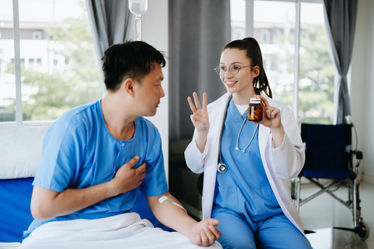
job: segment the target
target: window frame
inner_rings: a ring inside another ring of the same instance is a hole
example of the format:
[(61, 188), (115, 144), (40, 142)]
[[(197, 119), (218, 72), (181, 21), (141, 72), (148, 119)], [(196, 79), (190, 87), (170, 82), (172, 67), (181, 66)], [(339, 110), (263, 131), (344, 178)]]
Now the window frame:
[(15, 74), (16, 96), (16, 108), (15, 121), (17, 125), (21, 125), (23, 122), (23, 110), (22, 106), (21, 83), (21, 69), (20, 46), (20, 36), (19, 13), (19, 1), (17, 0), (13, 0), (13, 21), (14, 43), (14, 60)]

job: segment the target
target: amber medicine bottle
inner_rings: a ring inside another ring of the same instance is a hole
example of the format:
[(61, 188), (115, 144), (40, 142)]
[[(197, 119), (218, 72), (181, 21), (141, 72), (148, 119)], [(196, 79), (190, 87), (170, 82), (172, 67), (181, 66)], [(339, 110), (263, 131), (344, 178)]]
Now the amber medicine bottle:
[(262, 120), (263, 113), (263, 109), (260, 98), (250, 98), (250, 103), (248, 109), (248, 114), (247, 119), (251, 121), (255, 121), (258, 122)]

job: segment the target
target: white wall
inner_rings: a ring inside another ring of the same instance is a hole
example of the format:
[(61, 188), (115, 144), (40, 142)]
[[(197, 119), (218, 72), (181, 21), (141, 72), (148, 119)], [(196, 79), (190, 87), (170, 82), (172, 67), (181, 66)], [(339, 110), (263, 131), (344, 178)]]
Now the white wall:
[[(142, 40), (150, 44), (159, 50), (163, 52), (167, 61), (168, 43), (168, 0), (148, 0), (148, 10), (145, 14), (142, 19)], [(168, 60), (166, 66), (163, 70), (164, 78), (162, 85), (165, 92), (165, 97), (161, 99), (161, 103), (155, 116), (149, 118), (158, 128), (161, 136), (163, 148), (166, 173), (168, 177), (168, 139), (169, 141), (168, 132), (168, 85)]]
[(365, 180), (369, 181), (374, 183), (374, 133), (373, 129), (374, 119), (374, 71), (373, 73), (374, 65), (374, 1), (370, 0), (359, 0), (354, 44), (351, 69), (351, 86), (350, 84), (352, 115), (353, 121), (358, 130), (359, 142), (358, 148), (362, 150), (364, 154), (364, 159), (362, 163)]

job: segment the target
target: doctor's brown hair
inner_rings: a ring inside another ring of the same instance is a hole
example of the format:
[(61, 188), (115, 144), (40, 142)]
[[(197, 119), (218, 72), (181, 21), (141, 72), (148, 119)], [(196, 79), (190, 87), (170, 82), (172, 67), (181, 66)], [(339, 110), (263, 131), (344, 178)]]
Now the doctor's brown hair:
[(250, 37), (240, 40), (236, 40), (232, 41), (225, 46), (223, 50), (236, 48), (237, 49), (246, 51), (246, 56), (252, 61), (252, 65), (257, 65), (260, 69), (259, 77), (258, 75), (253, 81), (253, 85), (255, 92), (259, 95), (261, 91), (264, 91), (266, 95), (272, 98), (272, 93), (263, 65), (262, 54), (259, 45), (255, 39)]

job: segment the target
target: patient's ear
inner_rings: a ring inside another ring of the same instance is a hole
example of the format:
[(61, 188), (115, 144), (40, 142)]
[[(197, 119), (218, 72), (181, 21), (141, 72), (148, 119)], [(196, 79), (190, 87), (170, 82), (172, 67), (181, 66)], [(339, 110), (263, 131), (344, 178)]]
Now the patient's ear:
[(132, 96), (134, 96), (134, 90), (135, 80), (131, 78), (127, 78), (127, 79), (123, 81), (121, 85), (121, 89), (124, 90), (124, 91)]

